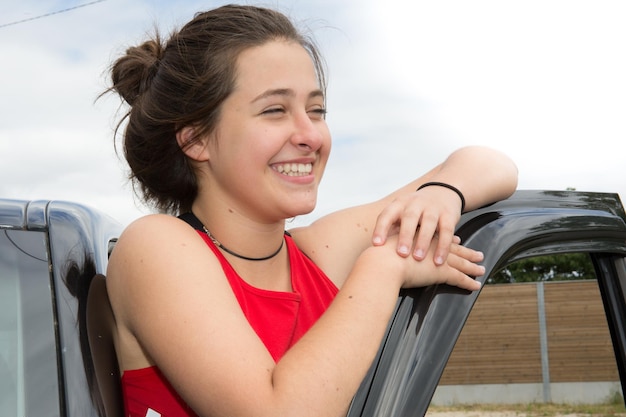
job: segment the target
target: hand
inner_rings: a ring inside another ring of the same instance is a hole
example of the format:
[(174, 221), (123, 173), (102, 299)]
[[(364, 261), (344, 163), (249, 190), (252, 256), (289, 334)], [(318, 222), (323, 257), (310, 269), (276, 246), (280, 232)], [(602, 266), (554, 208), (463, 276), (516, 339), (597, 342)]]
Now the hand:
[[(458, 243), (458, 238), (454, 239), (449, 248), (450, 252), (446, 262), (441, 265), (437, 265), (433, 262), (423, 262), (417, 261), (412, 257), (396, 257), (397, 236), (391, 236), (385, 244), (380, 246), (373, 246), (366, 250), (367, 256), (375, 256), (373, 263), (387, 271), (397, 271), (399, 275), (393, 275), (400, 279), (402, 288), (420, 287), (443, 283), (472, 291), (480, 289), (481, 284), (473, 278), (485, 274), (485, 268), (477, 263), (483, 261), (483, 253), (463, 246)], [(425, 256), (427, 260), (433, 257), (438, 244), (438, 240), (435, 236), (431, 241)]]
[(397, 250), (398, 256), (407, 257), (412, 253), (414, 258), (418, 260), (423, 260), (434, 237), (438, 235), (438, 244), (433, 258), (436, 265), (442, 265), (447, 259), (451, 245), (455, 239), (454, 230), (460, 218), (460, 209), (461, 203), (455, 192), (443, 187), (430, 186), (396, 199), (379, 214), (373, 234), (373, 245), (383, 245), (389, 236), (398, 234)]

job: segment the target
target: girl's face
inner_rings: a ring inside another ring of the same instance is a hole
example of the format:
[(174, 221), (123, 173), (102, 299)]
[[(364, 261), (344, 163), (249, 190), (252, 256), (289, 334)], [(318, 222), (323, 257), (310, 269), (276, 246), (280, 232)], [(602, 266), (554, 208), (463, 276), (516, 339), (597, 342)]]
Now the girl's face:
[(246, 215), (261, 221), (274, 221), (308, 213), (315, 207), (318, 187), (329, 155), (331, 140), (325, 117), (325, 99), (319, 85), (312, 61), (306, 50), (296, 43), (284, 41), (272, 41), (261, 46), (248, 49), (241, 53), (237, 62), (237, 73), (234, 91), (223, 103), (220, 119), (209, 141), (209, 193), (219, 192), (222, 198)]

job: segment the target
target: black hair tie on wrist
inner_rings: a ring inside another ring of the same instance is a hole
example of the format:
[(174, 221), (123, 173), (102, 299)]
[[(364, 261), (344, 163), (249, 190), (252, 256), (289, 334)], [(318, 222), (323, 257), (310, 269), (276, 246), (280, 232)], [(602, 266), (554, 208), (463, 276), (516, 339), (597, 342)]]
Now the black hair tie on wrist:
[(459, 197), (461, 201), (461, 214), (463, 214), (465, 210), (465, 199), (463, 195), (460, 190), (453, 186), (449, 184), (441, 182), (427, 182), (418, 187), (416, 191), (418, 191), (426, 187), (431, 186), (440, 186), (451, 190), (456, 193)]

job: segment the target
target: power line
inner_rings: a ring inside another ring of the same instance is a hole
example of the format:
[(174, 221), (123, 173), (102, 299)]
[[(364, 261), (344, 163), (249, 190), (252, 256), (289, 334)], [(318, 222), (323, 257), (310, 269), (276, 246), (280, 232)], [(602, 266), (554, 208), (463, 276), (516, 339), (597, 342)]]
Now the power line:
[(30, 18), (25, 19), (4, 24), (0, 24), (0, 29), (6, 27), (23, 23), (47, 17), (54, 15), (63, 13), (80, 8), (88, 6), (105, 1), (107, 0), (96, 0), (91, 2), (76, 6), (60, 10), (37, 16)]

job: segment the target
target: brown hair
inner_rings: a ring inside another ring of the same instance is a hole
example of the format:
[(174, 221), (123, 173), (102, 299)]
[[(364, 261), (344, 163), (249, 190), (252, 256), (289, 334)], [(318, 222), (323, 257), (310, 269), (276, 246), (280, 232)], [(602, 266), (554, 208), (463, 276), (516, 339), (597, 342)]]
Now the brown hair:
[(286, 16), (274, 10), (251, 6), (228, 5), (207, 12), (199, 13), (177, 33), (173, 33), (167, 42), (163, 43), (158, 33), (151, 39), (138, 46), (132, 47), (111, 66), (112, 86), (108, 91), (115, 91), (131, 106), (117, 127), (127, 120), (123, 142), (124, 155), (131, 169), (130, 176), (136, 191), (138, 185), (143, 201), (161, 211), (176, 214), (190, 210), (197, 193), (197, 182), (192, 166), (176, 141), (176, 133), (185, 126), (195, 126), (197, 140), (214, 129), (219, 118), (221, 105), (233, 90), (236, 76), (236, 60), (242, 51), (275, 40), (295, 41), (308, 51), (316, 69), (320, 86), (324, 91), (326, 86), (322, 59), (313, 41), (300, 33)]

